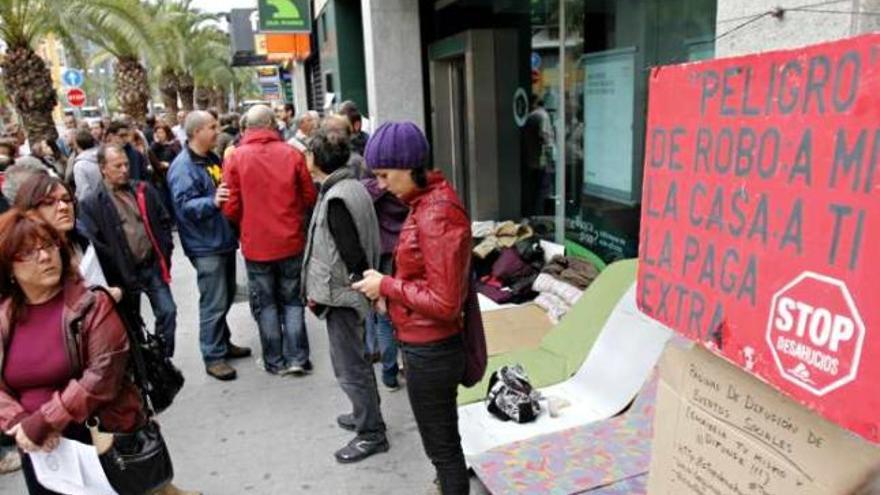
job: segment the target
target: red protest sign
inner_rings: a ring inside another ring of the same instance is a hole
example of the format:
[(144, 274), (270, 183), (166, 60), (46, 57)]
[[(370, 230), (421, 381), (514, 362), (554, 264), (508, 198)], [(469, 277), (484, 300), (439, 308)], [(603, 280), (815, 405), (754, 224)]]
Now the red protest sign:
[(880, 35), (871, 35), (799, 49), (654, 69), (651, 74), (642, 212), (638, 302), (641, 310), (690, 338), (699, 341), (833, 421), (874, 442), (880, 442), (880, 396), (877, 384), (880, 378), (880, 307), (877, 303), (880, 282), (873, 254), (880, 250)]
[(70, 105), (75, 107), (79, 107), (83, 106), (86, 100), (86, 95), (84, 91), (78, 88), (71, 88), (67, 90), (66, 95), (67, 100)]

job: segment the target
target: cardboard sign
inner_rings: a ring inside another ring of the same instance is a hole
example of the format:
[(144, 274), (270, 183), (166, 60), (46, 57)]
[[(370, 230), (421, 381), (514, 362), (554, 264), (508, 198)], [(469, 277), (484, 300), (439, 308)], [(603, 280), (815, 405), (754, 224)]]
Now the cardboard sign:
[(641, 310), (687, 337), (703, 343), (825, 417), (875, 442), (880, 441), (880, 303), (880, 280), (877, 255), (880, 249), (880, 35), (871, 35), (800, 49), (653, 69), (651, 76), (642, 213), (638, 303)]
[(880, 448), (819, 417), (737, 367), (697, 346), (685, 350), (671, 342), (661, 358), (648, 493), (662, 495), (708, 494), (719, 495), (842, 495), (851, 493), (880, 462)]

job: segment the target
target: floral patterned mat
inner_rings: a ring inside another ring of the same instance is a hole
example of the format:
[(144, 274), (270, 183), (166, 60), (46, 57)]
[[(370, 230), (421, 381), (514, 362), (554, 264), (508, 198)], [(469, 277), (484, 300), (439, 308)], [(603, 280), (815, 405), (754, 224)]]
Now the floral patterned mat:
[(514, 494), (545, 494), (564, 495), (576, 493), (586, 493), (593, 495), (644, 494), (651, 453), (652, 427), (657, 387), (656, 372), (642, 390), (629, 411), (617, 417), (583, 426), (514, 443), (491, 450), (471, 460), (475, 471), (490, 492), (495, 495)]

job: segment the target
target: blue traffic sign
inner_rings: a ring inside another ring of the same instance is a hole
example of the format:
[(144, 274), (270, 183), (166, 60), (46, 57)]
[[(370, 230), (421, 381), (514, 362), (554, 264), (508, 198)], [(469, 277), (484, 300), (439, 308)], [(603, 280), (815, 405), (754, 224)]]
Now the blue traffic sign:
[(82, 71), (75, 69), (66, 69), (62, 75), (62, 79), (65, 85), (69, 87), (74, 87), (76, 88), (81, 87), (84, 81), (84, 77)]
[(532, 52), (530, 61), (531, 63), (531, 68), (534, 70), (540, 69), (540, 68), (542, 64), (542, 59), (540, 54), (536, 52)]

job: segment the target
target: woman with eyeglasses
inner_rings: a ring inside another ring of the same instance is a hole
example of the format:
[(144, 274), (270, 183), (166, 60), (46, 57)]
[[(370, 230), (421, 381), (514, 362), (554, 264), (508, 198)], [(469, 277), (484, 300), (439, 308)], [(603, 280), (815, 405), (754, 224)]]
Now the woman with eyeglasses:
[[(95, 419), (103, 432), (134, 432), (147, 421), (140, 393), (126, 371), (129, 358), (129, 342), (125, 328), (110, 298), (104, 292), (88, 290), (73, 265), (69, 245), (64, 236), (35, 213), (14, 208), (0, 217), (0, 430), (14, 438), (23, 455), (22, 466), (29, 495), (52, 495), (56, 493), (43, 486), (36, 476), (30, 453), (55, 451), (63, 437), (91, 445), (92, 438), (86, 423)], [(192, 495), (197, 492), (183, 492), (169, 482), (154, 495)]]
[[(95, 252), (87, 237), (76, 228), (75, 199), (68, 186), (61, 180), (46, 174), (35, 174), (23, 182), (16, 195), (13, 206), (22, 210), (34, 212), (45, 222), (56, 230), (70, 245), (73, 264), (77, 267), (87, 286), (98, 286), (107, 287), (107, 282)], [(122, 292), (118, 287), (107, 288), (117, 302), (122, 298)]]

